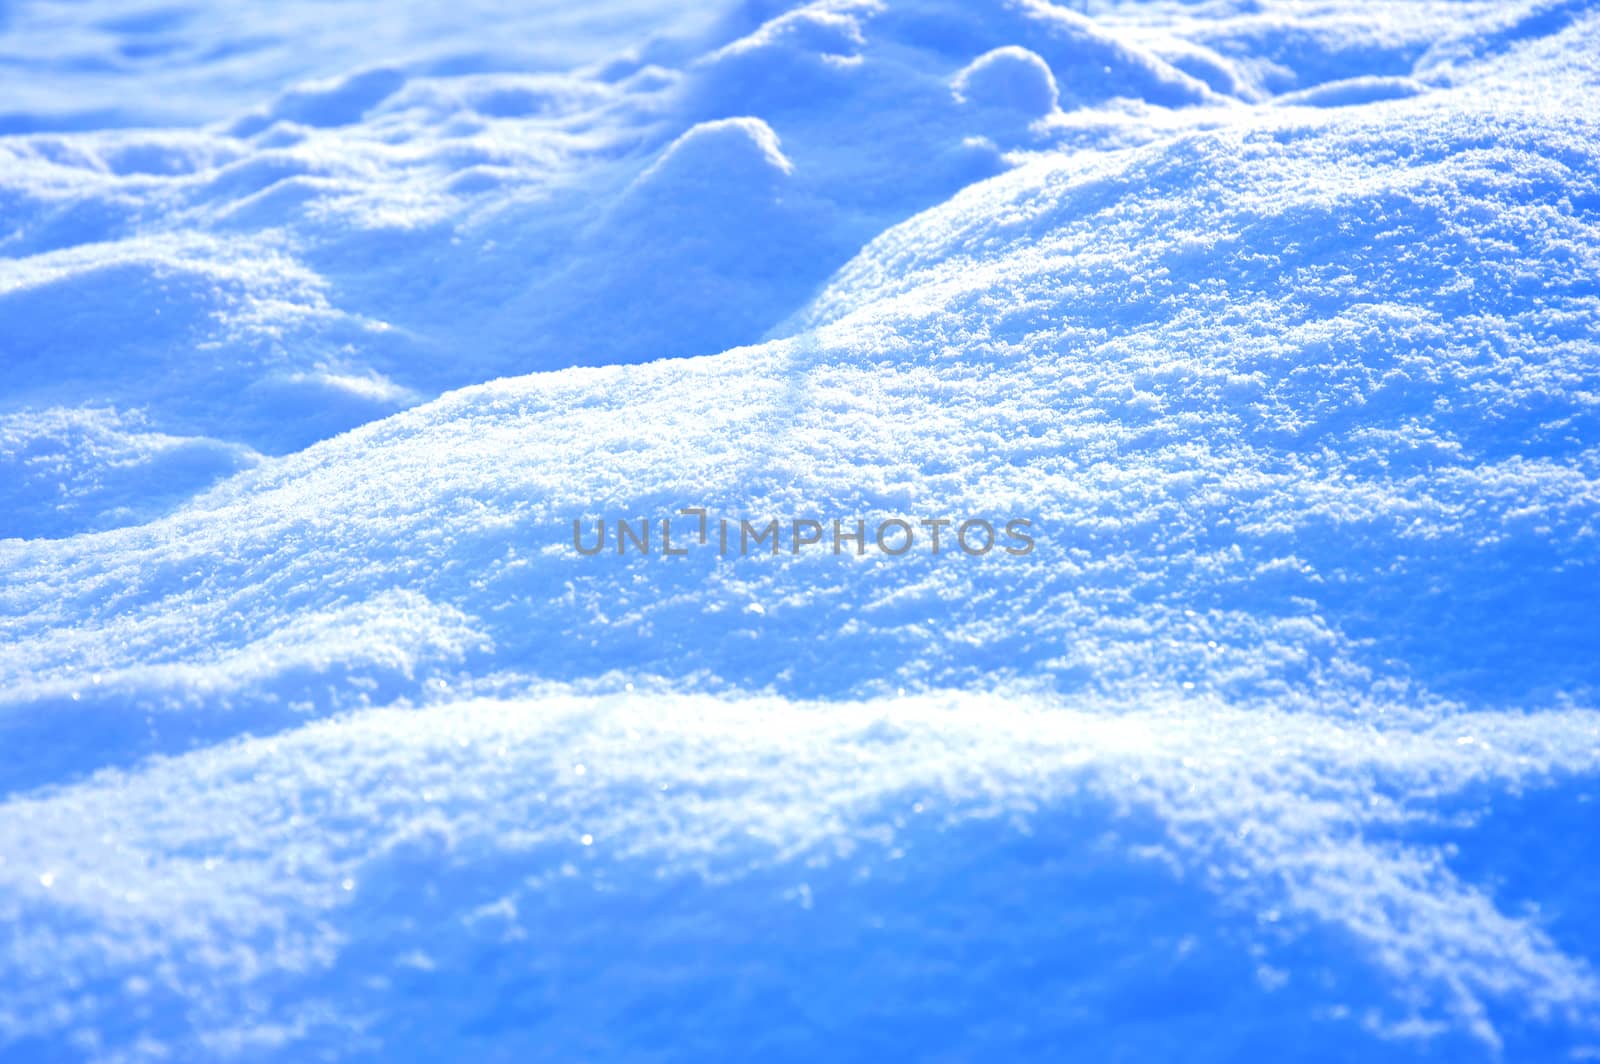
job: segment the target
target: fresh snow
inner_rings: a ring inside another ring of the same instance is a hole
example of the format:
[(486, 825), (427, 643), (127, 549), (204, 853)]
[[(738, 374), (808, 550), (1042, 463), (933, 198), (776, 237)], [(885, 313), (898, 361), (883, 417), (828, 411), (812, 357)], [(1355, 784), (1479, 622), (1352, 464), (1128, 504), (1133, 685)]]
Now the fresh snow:
[[(479, 4), (404, 17), (374, 5), (193, 8), (33, 2), (0, 11), (0, 130), (0, 677), (0, 1059), (991, 1059), (1580, 1060), (1600, 1053), (1595, 794), (1600, 762), (1600, 7), (1584, 3), (1152, 3), (750, 2), (731, 9)], [(789, 550), (789, 520), (1032, 519), (1031, 554)], [(786, 527), (778, 555), (580, 556), (572, 523), (668, 518), (684, 507)]]

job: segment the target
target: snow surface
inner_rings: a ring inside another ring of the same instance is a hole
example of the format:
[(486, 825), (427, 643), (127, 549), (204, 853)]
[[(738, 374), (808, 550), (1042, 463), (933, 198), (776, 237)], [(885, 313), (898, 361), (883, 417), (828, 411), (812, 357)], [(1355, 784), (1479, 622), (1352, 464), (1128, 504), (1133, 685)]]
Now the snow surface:
[[(1600, 744), (1600, 5), (1576, 2), (1164, 3), (750, 2), (725, 11), (660, 4), (154, 6), (31, 2), (0, 13), (0, 307), (0, 1009), (0, 1059), (993, 1059), (1582, 1060), (1600, 1054), (1596, 792)], [(1033, 518), (1032, 554), (579, 556), (573, 519), (663, 518), (688, 505), (733, 518)]]

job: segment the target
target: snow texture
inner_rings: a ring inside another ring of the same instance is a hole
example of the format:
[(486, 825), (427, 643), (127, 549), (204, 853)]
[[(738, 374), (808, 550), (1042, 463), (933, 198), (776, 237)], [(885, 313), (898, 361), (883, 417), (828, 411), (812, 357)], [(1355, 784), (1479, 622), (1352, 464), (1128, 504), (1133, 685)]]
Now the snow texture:
[[(1089, 3), (854, 0), (690, 10), (669, 4), (191, 7), (34, 1), (0, 9), (0, 278), (0, 1059), (1581, 1060), (1600, 1055), (1596, 794), (1600, 740), (1600, 6), (1577, 2)], [(667, 518), (686, 506), (747, 520), (1032, 519), (1031, 554), (831, 549), (674, 557), (574, 550), (574, 523)]]

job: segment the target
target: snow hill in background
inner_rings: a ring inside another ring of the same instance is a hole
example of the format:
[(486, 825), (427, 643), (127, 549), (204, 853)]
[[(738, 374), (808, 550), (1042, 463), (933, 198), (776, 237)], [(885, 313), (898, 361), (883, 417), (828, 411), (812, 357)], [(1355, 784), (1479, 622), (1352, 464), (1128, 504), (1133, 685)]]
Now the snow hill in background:
[[(0, 70), (41, 70), (0, 142), (0, 359), (0, 750), (0, 1053), (28, 1059), (1582, 1059), (1600, 1052), (1594, 781), (1600, 770), (1600, 555), (1600, 8), (1590, 4), (941, 4), (747, 5), (718, 17), (639, 13), (657, 40), (619, 58), (595, 22), (523, 12), (571, 48), (495, 30), (384, 26), (341, 73), (316, 9), (285, 8), (278, 40), (201, 48), (215, 16), (25, 6), (11, 14)], [(578, 557), (573, 518), (660, 517), (692, 504), (735, 518), (1033, 517), (1032, 555)], [(108, 73), (82, 56), (153, 35), (184, 58), (155, 64), (119, 51), (150, 92), (102, 112)]]

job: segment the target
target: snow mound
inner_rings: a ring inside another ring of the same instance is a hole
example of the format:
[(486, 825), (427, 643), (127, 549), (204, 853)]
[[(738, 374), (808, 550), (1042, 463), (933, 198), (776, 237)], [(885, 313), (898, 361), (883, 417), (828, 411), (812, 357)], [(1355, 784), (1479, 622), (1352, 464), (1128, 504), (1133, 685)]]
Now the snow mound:
[(1012, 5), (1028, 26), (1034, 46), (1055, 71), (1062, 99), (1082, 106), (1117, 97), (1131, 97), (1169, 108), (1214, 101), (1214, 96), (1205, 84), (1081, 14), (1041, 0), (1028, 0)]
[[(238, 41), (200, 11), (62, 9), (14, 15), (40, 69), (75, 86), (1, 140), (0, 403), (0, 920), (0, 1054), (21, 1059), (1058, 1058), (1578, 1059), (1600, 1052), (1592, 811), (1600, 760), (1600, 446), (1600, 13), (1568, 3), (1096, 5), (1092, 16), (1037, 2), (753, 3), (695, 20), (619, 56), (592, 28), (627, 5), (564, 13), (573, 62), (555, 70), (419, 15), (419, 42), (385, 19), (341, 61)], [(63, 69), (134, 41), (134, 70), (192, 37), (198, 52), (152, 86), (221, 82), (184, 130), (59, 130), (157, 114), (154, 94), (98, 118)], [(1031, 550), (970, 549), (967, 526), (1022, 522)], [(290, 4), (276, 33), (306, 34), (326, 17)], [(218, 40), (234, 42), (256, 74), (222, 77)]]
[[(261, 457), (250, 449), (201, 437), (174, 437), (148, 431), (143, 418), (112, 409), (89, 407), (0, 415), (0, 516), (0, 538), (25, 535), (44, 537), (115, 527), (154, 517), (223, 476), (251, 466)], [(164, 485), (165, 492), (150, 492), (151, 485)]]
[[(642, 694), (595, 697), (555, 691), (530, 701), (484, 700), (363, 713), (273, 739), (238, 742), (0, 806), (0, 913), (17, 937), (0, 959), (0, 1036), (22, 1048), (72, 1042), (95, 1056), (117, 1052), (130, 1025), (151, 1051), (236, 1057), (338, 1054), (379, 1046), (386, 1057), (419, 1060), (470, 1053), (508, 1061), (553, 1041), (612, 1059), (672, 1046), (672, 1057), (757, 1051), (778, 1059), (868, 1059), (883, 1051), (1021, 1057), (1067, 1042), (1153, 1055), (1184, 1046), (1221, 1059), (1339, 1027), (1341, 1015), (1364, 1013), (1367, 1034), (1339, 1033), (1340, 1045), (1383, 1060), (1431, 1029), (1438, 1050), (1479, 1057), (1484, 1039), (1516, 1055), (1533, 1046), (1513, 1023), (1502, 1043), (1494, 1003), (1514, 998), (1551, 1017), (1573, 1017), (1596, 998), (1595, 979), (1530, 918), (1504, 915), (1427, 849), (1404, 843), (1418, 810), (1476, 790), (1594, 771), (1600, 761), (1600, 715), (1466, 716), (1423, 729), (1382, 732), (1289, 714), (1245, 713), (1201, 701), (1090, 711), (1024, 700), (946, 696), (819, 704)], [(998, 993), (1029, 1017), (1027, 1025), (978, 1023)], [(1339, 961), (1353, 946), (1376, 964), (1377, 980)], [(817, 1019), (775, 1022), (767, 998)], [(1319, 920), (1342, 931), (1324, 944), (1301, 937)], [(1095, 1017), (1127, 1010), (1130, 1021), (1108, 1032)], [(1148, 1002), (1152, 984), (1185, 1003)]]
[(686, 104), (688, 112), (711, 115), (754, 108), (768, 114), (815, 110), (820, 99), (840, 96), (854, 77), (859, 77), (867, 41), (865, 21), (882, 9), (876, 3), (863, 2), (847, 4), (815, 3), (780, 13), (696, 62), (692, 70), (693, 79)]
[(700, 123), (675, 140), (633, 186), (647, 196), (673, 197), (651, 203), (652, 207), (667, 209), (725, 203), (730, 195), (770, 195), (779, 182), (793, 172), (793, 164), (783, 155), (776, 134), (762, 119), (746, 117)]
[(1016, 46), (1008, 46), (984, 54), (958, 73), (953, 86), (959, 100), (976, 106), (1011, 110), (1029, 118), (1041, 117), (1055, 111), (1059, 93), (1049, 66), (1036, 54)]

